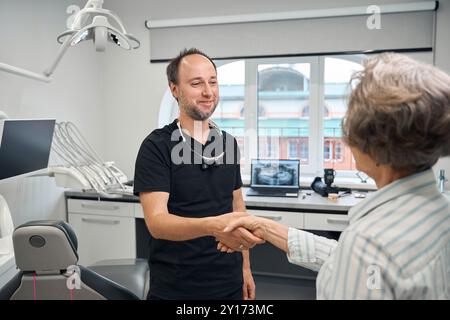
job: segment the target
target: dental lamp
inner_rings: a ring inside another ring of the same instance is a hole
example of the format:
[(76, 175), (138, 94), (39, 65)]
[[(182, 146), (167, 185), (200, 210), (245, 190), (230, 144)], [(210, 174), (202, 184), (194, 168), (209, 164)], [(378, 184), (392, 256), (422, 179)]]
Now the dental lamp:
[[(97, 52), (101, 52), (105, 51), (107, 42), (111, 42), (122, 48), (127, 50), (136, 49), (140, 47), (140, 41), (130, 34), (128, 34), (119, 17), (111, 11), (102, 8), (104, 0), (88, 0), (84, 8), (77, 13), (74, 19), (70, 29), (65, 31), (58, 36), (57, 40), (61, 45), (57, 55), (53, 63), (41, 74), (6, 64), (0, 62), (0, 70), (33, 79), (45, 82), (51, 82), (51, 76), (64, 55), (68, 48), (76, 45), (85, 40), (93, 40)], [(88, 24), (87, 23), (92, 16), (92, 22)], [(114, 23), (111, 24), (108, 19)]]

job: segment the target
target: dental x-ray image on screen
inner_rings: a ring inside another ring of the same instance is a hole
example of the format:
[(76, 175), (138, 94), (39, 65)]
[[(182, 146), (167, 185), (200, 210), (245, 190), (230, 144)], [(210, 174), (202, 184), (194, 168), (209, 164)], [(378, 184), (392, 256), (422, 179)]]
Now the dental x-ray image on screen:
[(251, 188), (245, 193), (249, 196), (280, 196), (284, 197), (293, 196), (298, 196), (299, 184), (299, 160), (268, 160), (258, 159), (256, 160), (252, 160), (251, 179)]
[(265, 186), (269, 186), (298, 187), (298, 161), (294, 160), (255, 160), (252, 164), (253, 169), (252, 172), (252, 187)]

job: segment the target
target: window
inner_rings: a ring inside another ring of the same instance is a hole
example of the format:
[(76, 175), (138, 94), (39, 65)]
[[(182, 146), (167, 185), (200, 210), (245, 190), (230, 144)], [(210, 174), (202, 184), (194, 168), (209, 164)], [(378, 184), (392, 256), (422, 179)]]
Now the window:
[(329, 141), (325, 141), (324, 144), (324, 161), (327, 163), (331, 161), (332, 159), (332, 143)]
[(342, 142), (338, 139), (332, 139), (328, 140), (325, 140), (324, 145), (324, 162), (328, 164), (328, 163), (332, 163), (333, 164), (333, 168), (335, 168), (337, 162), (341, 162), (343, 160), (342, 149)]
[(342, 153), (342, 143), (340, 142), (336, 142), (335, 145), (335, 153), (334, 157), (336, 161), (341, 162), (343, 160)]
[[(344, 176), (355, 177), (356, 167), (350, 149), (342, 141), (341, 121), (347, 109), (347, 98), (351, 88), (349, 82), (353, 73), (362, 69), (362, 61), (368, 56), (360, 54), (355, 55), (253, 59), (234, 61), (217, 61), (220, 101), (212, 118), (221, 128), (236, 137), (241, 153), (241, 169), (243, 175), (249, 175), (251, 159), (261, 158), (284, 159), (300, 159), (302, 174), (315, 175), (325, 167), (331, 167), (337, 171), (340, 177)], [(172, 108), (161, 105), (160, 119), (166, 124), (168, 120), (161, 117), (163, 110), (173, 117), (178, 115), (178, 106), (175, 100), (171, 98)], [(410, 54), (413, 58), (432, 63), (432, 54), (427, 52), (418, 56)], [(169, 101), (166, 97), (162, 101)]]
[(308, 140), (306, 139), (302, 139), (300, 143), (300, 156), (301, 164), (302, 164), (306, 163), (309, 156), (308, 153), (309, 152), (308, 145)]
[(354, 170), (354, 165), (352, 164), (351, 153), (348, 146), (342, 144), (341, 140), (342, 136), (341, 123), (343, 117), (347, 109), (347, 103), (346, 99), (348, 96), (351, 88), (349, 83), (352, 75), (355, 71), (362, 70), (362, 66), (357, 56), (348, 56), (343, 58), (333, 57), (324, 57), (324, 80), (323, 87), (324, 95), (323, 128), (324, 150), (324, 162), (328, 163), (332, 162), (333, 169), (337, 170), (346, 171)]
[(277, 157), (278, 159), (277, 154), (276, 142), (273, 141), (273, 139), (269, 139), (266, 147), (267, 149), (267, 158), (271, 158), (276, 159)]
[[(309, 111), (304, 112), (305, 109), (309, 108), (310, 100), (310, 63), (257, 63), (257, 100), (258, 116), (257, 120), (258, 150), (258, 158), (264, 158), (266, 149), (270, 150), (269, 157), (282, 159), (293, 158), (298, 158), (297, 147), (297, 138), (309, 139), (308, 135), (309, 121)], [(309, 160), (307, 156), (302, 162), (307, 165)]]
[(291, 140), (290, 142), (289, 140), (289, 144), (288, 157), (290, 159), (297, 159), (298, 157), (298, 142), (295, 140)]
[(218, 72), (219, 91), (220, 97), (219, 103), (212, 117), (213, 121), (216, 122), (221, 129), (226, 131), (236, 138), (241, 154), (241, 164), (245, 163), (245, 110), (245, 61), (240, 61), (229, 63), (219, 67)]

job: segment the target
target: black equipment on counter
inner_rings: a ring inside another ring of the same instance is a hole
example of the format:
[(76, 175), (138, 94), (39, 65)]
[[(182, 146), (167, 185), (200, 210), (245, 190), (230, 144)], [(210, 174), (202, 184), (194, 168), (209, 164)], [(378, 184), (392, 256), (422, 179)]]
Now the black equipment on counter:
[(334, 178), (336, 173), (334, 169), (324, 169), (324, 178), (325, 184), (322, 180), (321, 177), (316, 177), (312, 183), (310, 188), (322, 196), (325, 197), (332, 193), (339, 194), (340, 190), (342, 192), (348, 193), (352, 191), (351, 190), (347, 188), (340, 188), (336, 186), (333, 186)]

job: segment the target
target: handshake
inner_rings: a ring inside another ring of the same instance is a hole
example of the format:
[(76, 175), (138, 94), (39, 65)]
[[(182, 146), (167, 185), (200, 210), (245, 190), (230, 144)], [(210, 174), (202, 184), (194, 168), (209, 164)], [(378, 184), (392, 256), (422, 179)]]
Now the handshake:
[(234, 212), (215, 217), (217, 223), (216, 230), (217, 230), (214, 235), (218, 242), (217, 249), (223, 252), (231, 253), (237, 251), (247, 250), (254, 247), (255, 245), (264, 243), (267, 237), (266, 222), (267, 220), (253, 216), (245, 212)]

